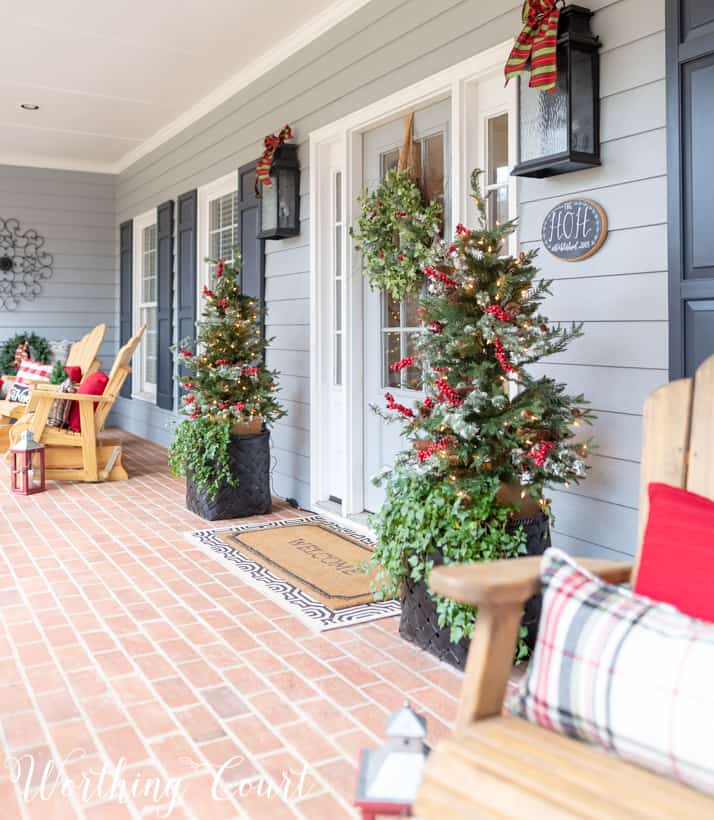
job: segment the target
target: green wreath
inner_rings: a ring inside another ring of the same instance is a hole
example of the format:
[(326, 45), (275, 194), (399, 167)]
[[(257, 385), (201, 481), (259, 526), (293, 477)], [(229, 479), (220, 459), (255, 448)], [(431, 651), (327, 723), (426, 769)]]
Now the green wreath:
[(44, 338), (32, 333), (25, 332), (17, 335), (5, 341), (0, 348), (0, 374), (5, 375), (14, 375), (16, 371), (14, 364), (16, 350), (19, 345), (25, 342), (29, 343), (31, 358), (35, 361), (45, 364), (49, 364), (51, 357), (51, 350), (48, 341)]
[(357, 230), (349, 229), (363, 258), (363, 267), (372, 289), (386, 291), (396, 300), (402, 300), (406, 295), (417, 292), (421, 284), (423, 267), (432, 256), (432, 247), (439, 234), (442, 221), (442, 205), (435, 200), (424, 206), (419, 189), (406, 172), (391, 169), (374, 191), (366, 192), (360, 197), (361, 213)]

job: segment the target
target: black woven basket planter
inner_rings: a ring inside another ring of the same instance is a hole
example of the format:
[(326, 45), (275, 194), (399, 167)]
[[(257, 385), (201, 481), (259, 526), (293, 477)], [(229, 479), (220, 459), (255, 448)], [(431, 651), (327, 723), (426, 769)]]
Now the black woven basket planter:
[(234, 487), (226, 485), (220, 488), (216, 496), (210, 499), (203, 494), (189, 476), (187, 477), (186, 504), (188, 509), (203, 518), (211, 521), (265, 514), (272, 512), (272, 501), (270, 483), (270, 435), (267, 430), (255, 435), (231, 436), (229, 447), (229, 463), (232, 474), (238, 481), (238, 485)]
[[(401, 599), (402, 607), (399, 632), (402, 637), (442, 660), (460, 669), (464, 669), (470, 641), (466, 638), (455, 644), (450, 641), (450, 627), (439, 628), (435, 603), (429, 594), (426, 584), (422, 581), (416, 583), (408, 579), (403, 583)], [(543, 514), (534, 518), (513, 521), (512, 530), (523, 525), (527, 536), (526, 549), (529, 556), (541, 555), (551, 544), (548, 516)], [(536, 595), (528, 601), (525, 608), (522, 623), (528, 630), (527, 641), (531, 647), (535, 644), (541, 607), (541, 595)], [(437, 552), (434, 556), (434, 565), (443, 564), (443, 558)]]

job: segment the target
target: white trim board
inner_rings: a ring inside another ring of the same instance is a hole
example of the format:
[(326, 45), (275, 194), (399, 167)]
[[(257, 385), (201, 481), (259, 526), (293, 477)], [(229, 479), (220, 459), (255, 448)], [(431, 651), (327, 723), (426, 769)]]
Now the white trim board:
[[(416, 108), (447, 98), (451, 99), (451, 117), (452, 129), (450, 171), (451, 221), (454, 225), (469, 218), (469, 166), (475, 159), (469, 140), (468, 118), (474, 115), (472, 84), (501, 70), (513, 43), (509, 40), (310, 133), (309, 137), (310, 207), (310, 498), (312, 506), (325, 500), (321, 466), (328, 443), (323, 413), (329, 413), (329, 403), (320, 377), (324, 363), (325, 283), (329, 273), (319, 251), (319, 234), (323, 205), (320, 198), (320, 173), (325, 164), (324, 151), (328, 146), (337, 144), (342, 157), (343, 189), (346, 224), (354, 224), (359, 216), (358, 198), (362, 185), (362, 135), (366, 131)], [(349, 241), (345, 253), (343, 280), (343, 328), (346, 456), (344, 467), (344, 494), (341, 512), (344, 517), (361, 513), (364, 509), (364, 453), (362, 364), (363, 338), (363, 294), (360, 261)], [(516, 83), (503, 92), (512, 112), (517, 109)], [(517, 183), (514, 179), (512, 187), (514, 204), (517, 200)]]

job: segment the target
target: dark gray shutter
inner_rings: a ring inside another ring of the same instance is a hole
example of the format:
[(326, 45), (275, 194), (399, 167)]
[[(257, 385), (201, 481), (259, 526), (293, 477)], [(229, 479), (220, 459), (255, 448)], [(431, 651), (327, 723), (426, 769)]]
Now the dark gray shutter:
[(711, 156), (711, 148), (714, 137), (714, 4), (709, 0), (667, 0), (666, 34), (667, 38), (668, 151), (670, 318), (670, 374), (673, 379), (693, 375), (699, 365), (714, 352), (714, 235), (711, 228), (714, 221), (714, 163)]
[(157, 371), (157, 405), (163, 409), (172, 410), (174, 403), (173, 374), (173, 355), (170, 349), (173, 344), (173, 326), (172, 319), (173, 297), (173, 258), (174, 236), (174, 202), (170, 200), (159, 205), (157, 209)]
[(178, 197), (177, 211), (177, 319), (179, 340), (186, 338), (195, 338), (197, 295), (197, 191), (193, 190)]
[(197, 193), (195, 189), (179, 196), (177, 202), (177, 318), (179, 341), (190, 338), (194, 340), (196, 333), (197, 279)]
[(243, 293), (263, 301), (265, 297), (265, 241), (257, 238), (259, 231), (259, 200), (255, 193), (255, 175), (257, 160), (239, 168), (238, 175), (239, 192), (238, 199), (238, 242), (242, 256), (241, 288)]
[[(119, 242), (120, 254), (119, 258), (120, 276), (120, 311), (119, 340), (121, 346), (131, 338), (133, 322), (133, 220), (128, 220), (119, 226)], [(123, 384), (120, 395), (127, 398), (131, 398), (131, 374), (129, 374)]]

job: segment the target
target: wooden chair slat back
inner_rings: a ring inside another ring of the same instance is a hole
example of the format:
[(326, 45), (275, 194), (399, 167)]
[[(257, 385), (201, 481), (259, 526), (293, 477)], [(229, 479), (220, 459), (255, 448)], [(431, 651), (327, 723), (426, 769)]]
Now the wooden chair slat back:
[(66, 363), (67, 366), (76, 366), (81, 368), (83, 377), (92, 372), (94, 363), (106, 333), (106, 324), (101, 323), (71, 347)]
[(111, 398), (112, 402), (105, 402), (100, 404), (95, 411), (95, 424), (97, 432), (101, 431), (125, 380), (131, 371), (130, 362), (145, 331), (146, 326), (144, 324), (119, 351), (109, 375), (109, 379), (102, 396)]
[(633, 582), (636, 578), (644, 533), (649, 513), (648, 487), (653, 481), (680, 487), (714, 499), (714, 355), (701, 365), (694, 378), (675, 381), (654, 392), (647, 400), (644, 407), (639, 522), (639, 540)]
[(695, 386), (691, 417), (691, 429), (689, 447), (689, 460), (686, 487), (690, 491), (709, 498), (714, 498), (714, 355), (704, 362), (697, 371), (695, 379)]

